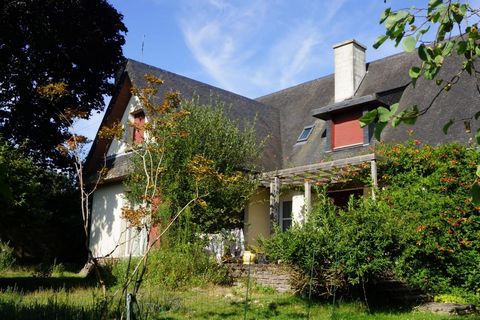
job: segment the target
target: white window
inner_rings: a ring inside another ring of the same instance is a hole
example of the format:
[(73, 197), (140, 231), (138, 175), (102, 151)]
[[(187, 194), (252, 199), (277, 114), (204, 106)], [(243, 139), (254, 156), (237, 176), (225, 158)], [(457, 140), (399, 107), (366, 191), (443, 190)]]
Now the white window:
[(291, 227), (292, 223), (292, 201), (282, 201), (282, 203), (280, 213), (280, 217), (279, 221), (281, 230), (284, 231)]

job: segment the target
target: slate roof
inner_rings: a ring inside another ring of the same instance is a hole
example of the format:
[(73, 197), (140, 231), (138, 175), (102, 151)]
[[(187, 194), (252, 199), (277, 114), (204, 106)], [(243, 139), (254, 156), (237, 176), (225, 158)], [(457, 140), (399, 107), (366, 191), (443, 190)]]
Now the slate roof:
[[(170, 89), (179, 90), (184, 97), (190, 98), (194, 94), (198, 95), (201, 102), (208, 103), (212, 97), (223, 101), (232, 107), (226, 109), (229, 116), (240, 121), (256, 119), (258, 139), (268, 138), (262, 162), (265, 171), (308, 165), (329, 160), (334, 160), (369, 153), (370, 146), (364, 146), (325, 153), (327, 140), (324, 134), (326, 129), (326, 121), (312, 116), (312, 110), (325, 107), (338, 108), (334, 103), (334, 75), (330, 75), (300, 84), (253, 100), (173, 73), (132, 60), (128, 60), (124, 71), (130, 78), (134, 86), (141, 87), (145, 85), (144, 74), (149, 73), (154, 74), (165, 81), (159, 96), (163, 96), (163, 91)], [(473, 134), (466, 135), (462, 121), (452, 126), (449, 135), (442, 134), (442, 126), (451, 119), (458, 119), (470, 117), (480, 110), (479, 93), (476, 89), (476, 81), (465, 75), (449, 92), (442, 93), (432, 106), (427, 116), (421, 117), (414, 126), (401, 126), (393, 130), (389, 125), (384, 131), (382, 139), (386, 141), (404, 141), (410, 137), (434, 145), (447, 142), (457, 142), (468, 144)], [(415, 89), (411, 85), (408, 71), (411, 66), (420, 64), (416, 53), (400, 53), (367, 64), (367, 72), (351, 102), (344, 103), (351, 108), (355, 100), (362, 101), (368, 96), (367, 100), (389, 105), (395, 102), (400, 102), (400, 110), (415, 103), (421, 108), (428, 105), (439, 90), (434, 81), (419, 80)], [(438, 76), (448, 79), (460, 66), (459, 58), (455, 56), (445, 60), (444, 71)], [(297, 139), (305, 126), (315, 126), (307, 142), (296, 143)], [(407, 135), (407, 130), (414, 130), (413, 136)], [(477, 128), (472, 125), (472, 133)], [(371, 140), (371, 145), (377, 143)]]
[[(363, 146), (330, 152), (325, 152), (326, 137), (321, 137), (326, 129), (326, 121), (312, 117), (312, 109), (338, 109), (334, 101), (334, 74), (261, 97), (256, 100), (268, 105), (276, 107), (280, 110), (281, 141), (282, 149), (282, 168), (288, 168), (306, 165), (324, 161), (340, 159), (370, 152), (370, 146)], [(450, 142), (468, 144), (477, 128), (472, 123), (472, 133), (466, 135), (462, 120), (450, 128), (448, 136), (443, 134), (441, 127), (451, 119), (460, 119), (470, 117), (480, 110), (480, 95), (476, 88), (476, 81), (466, 73), (457, 84), (448, 92), (442, 93), (425, 116), (419, 118), (414, 126), (401, 125), (395, 129), (387, 126), (382, 135), (382, 140), (389, 142), (403, 142), (410, 138), (434, 145)], [(440, 88), (432, 81), (420, 80), (414, 89), (409, 78), (408, 71), (412, 65), (422, 65), (416, 53), (399, 53), (367, 64), (367, 72), (352, 100), (364, 103), (365, 97), (370, 97), (366, 100), (378, 100), (377, 106), (382, 104), (389, 105), (400, 102), (400, 110), (415, 104), (421, 109), (428, 105)], [(448, 80), (459, 68), (461, 59), (455, 55), (445, 60), (444, 70), (438, 76)], [(296, 139), (304, 127), (310, 124), (315, 124), (314, 131), (306, 143), (296, 143)], [(372, 140), (369, 145), (375, 145), (376, 141)], [(342, 104), (349, 105), (348, 99)], [(407, 134), (412, 129), (413, 135)]]
[[(265, 141), (264, 152), (260, 165), (262, 170), (272, 170), (279, 169), (281, 165), (278, 151), (280, 148), (279, 111), (273, 106), (268, 106), (259, 102), (231, 92), (167, 71), (133, 60), (127, 60), (123, 69), (117, 76), (120, 80), (127, 75), (133, 87), (142, 88), (147, 85), (144, 74), (152, 74), (163, 80), (164, 84), (160, 87), (156, 97), (160, 102), (166, 92), (170, 90), (180, 91), (182, 97), (188, 99), (197, 98), (201, 104), (208, 104), (213, 101), (219, 101), (223, 102), (225, 114), (232, 119), (238, 122), (240, 127), (248, 123), (255, 122), (258, 141)], [(124, 159), (108, 160), (107, 167), (111, 169), (105, 180), (114, 180), (128, 172), (128, 163)], [(105, 154), (106, 150), (95, 150), (100, 143), (95, 141), (87, 159), (99, 159), (98, 153)], [(106, 111), (104, 118), (112, 121), (111, 117), (116, 99), (115, 94)], [(103, 148), (108, 149), (109, 144), (105, 144)], [(117, 86), (123, 85), (119, 80)], [(97, 152), (97, 157), (92, 155)]]

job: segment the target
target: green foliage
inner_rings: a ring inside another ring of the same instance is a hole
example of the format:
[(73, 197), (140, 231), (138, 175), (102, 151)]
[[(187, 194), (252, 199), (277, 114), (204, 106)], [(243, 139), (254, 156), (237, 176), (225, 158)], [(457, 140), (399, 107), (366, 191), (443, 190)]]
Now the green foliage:
[(480, 304), (480, 293), (472, 293), (460, 288), (451, 288), (447, 293), (435, 295), (433, 299), (437, 302), (450, 303), (469, 304), (473, 304), (479, 306)]
[[(159, 287), (172, 289), (183, 288), (189, 288), (199, 286), (205, 286), (211, 284), (227, 284), (229, 281), (225, 267), (219, 264), (211, 257), (204, 253), (203, 246), (199, 243), (187, 243), (183, 244), (176, 244), (173, 246), (154, 250), (149, 254), (144, 283), (146, 289)], [(134, 258), (132, 261), (122, 260), (112, 266), (113, 283), (122, 284), (129, 268), (134, 267), (138, 259)]]
[[(226, 113), (224, 105), (213, 101), (211, 105), (200, 105), (197, 100), (182, 101), (181, 110), (185, 115), (175, 119), (167, 125), (148, 132), (153, 141), (145, 141), (144, 146), (152, 149), (153, 163), (161, 163), (162, 168), (158, 182), (159, 193), (161, 197), (154, 220), (163, 221), (177, 212), (199, 193), (208, 194), (191, 207), (187, 216), (192, 227), (203, 231), (214, 232), (239, 226), (243, 223), (243, 207), (257, 185), (252, 177), (259, 157), (260, 148), (256, 138), (253, 124), (242, 123), (243, 129), (238, 128), (239, 123), (229, 118)], [(133, 204), (143, 200), (141, 196), (145, 189), (146, 181), (144, 177), (144, 163), (140, 157), (134, 156), (132, 160), (134, 172), (125, 184), (129, 192), (128, 198)], [(206, 168), (195, 162), (199, 155), (208, 162)], [(162, 140), (161, 148), (154, 148), (154, 145)], [(204, 175), (200, 179), (196, 172)]]
[(357, 201), (352, 198), (349, 203), (348, 209), (343, 210), (335, 206), (323, 190), (319, 195), (320, 199), (316, 204), (303, 227), (295, 226), (284, 232), (276, 232), (274, 236), (264, 242), (267, 254), (270, 259), (281, 259), (300, 268), (306, 274), (310, 274), (313, 266), (314, 277), (313, 281), (319, 294), (328, 294), (331, 286), (335, 285), (342, 289), (349, 284), (353, 285), (382, 276), (393, 267), (393, 257), (398, 254), (401, 242), (399, 238), (402, 233), (402, 227), (394, 217), (386, 204), (382, 202), (364, 198)]
[(412, 141), (408, 145), (380, 146), (378, 151), (389, 159), (382, 167), (381, 183), (387, 186), (385, 195), (382, 201), (386, 201), (399, 218), (403, 215), (409, 216), (408, 223), (408, 231), (404, 240), (407, 245), (396, 263), (396, 272), (415, 285), (434, 292), (444, 292), (452, 287), (461, 287), (471, 292), (476, 292), (480, 289), (479, 280), (480, 247), (478, 243), (480, 224), (479, 208), (471, 201), (470, 188), (475, 182), (476, 161), (479, 155), (474, 151), (458, 145), (447, 145), (436, 147), (422, 146), (419, 141)]
[[(87, 118), (91, 111), (100, 111), (104, 106), (104, 95), (112, 92), (113, 86), (110, 80), (114, 75), (123, 58), (121, 47), (124, 43), (124, 34), (127, 30), (122, 21), (122, 16), (105, 0), (87, 2), (70, 0), (20, 1), (7, 0), (0, 3), (0, 27), (3, 31), (0, 35), (0, 90), (2, 94), (0, 98), (0, 133), (13, 145), (24, 143), (28, 145), (24, 151), (46, 167), (65, 168), (71, 166), (55, 147), (68, 138), (68, 126), (59, 115), (70, 108), (86, 113)], [(69, 94), (54, 101), (44, 98), (39, 92), (40, 87), (59, 82), (65, 83)]]
[(64, 264), (62, 263), (57, 263), (55, 262), (52, 267), (51, 270), (52, 275), (55, 276), (59, 277), (63, 277), (65, 274), (66, 269)]
[(14, 265), (16, 261), (15, 255), (12, 248), (6, 243), (0, 242), (0, 271), (3, 271), (9, 269), (14, 266)]
[[(480, 48), (477, 42), (480, 37), (477, 28), (478, 18), (471, 19), (477, 10), (469, 5), (468, 1), (460, 2), (429, 1), (427, 7), (423, 10), (414, 6), (406, 10), (399, 10), (395, 11), (390, 8), (386, 9), (379, 22), (384, 24), (386, 31), (385, 35), (380, 37), (373, 46), (377, 49), (387, 39), (394, 41), (396, 45), (401, 44), (407, 52), (412, 52), (419, 41), (418, 54), (423, 63), (412, 76), (413, 81), (422, 76), (429, 80), (435, 79), (442, 66), (445, 58), (449, 56), (454, 52), (464, 57), (464, 62), (462, 70), (471, 74), (474, 69), (474, 62), (480, 52)], [(433, 28), (436, 32), (433, 41), (424, 40), (424, 36)], [(449, 38), (455, 27), (460, 33), (460, 37)]]
[(206, 105), (202, 106), (195, 100), (184, 102), (183, 108), (191, 114), (179, 120), (175, 129), (186, 133), (186, 137), (170, 140), (167, 149), (165, 166), (169, 169), (165, 174), (162, 186), (174, 210), (182, 206), (191, 198), (196, 188), (195, 181), (191, 175), (187, 174), (187, 166), (194, 156), (199, 154), (213, 161), (213, 168), (226, 176), (234, 176), (238, 174), (238, 179), (221, 184), (214, 180), (206, 180), (202, 187), (210, 193), (205, 199), (207, 206), (196, 205), (192, 208), (191, 221), (206, 231), (218, 231), (224, 228), (237, 227), (243, 223), (243, 207), (256, 186), (250, 175), (254, 173), (259, 157), (259, 146), (256, 140), (254, 124), (243, 123), (244, 130), (239, 129), (238, 122), (230, 119), (224, 111), (225, 107), (222, 103), (213, 102), (210, 106)]
[(34, 163), (33, 159), (25, 156), (21, 147), (17, 148), (10, 147), (9, 144), (0, 139), (0, 167), (7, 169), (0, 172), (0, 178), (4, 183), (4, 188), (0, 189), (2, 208), (0, 212), (0, 240), (9, 242), (19, 257), (27, 257), (39, 259), (51, 264), (55, 256), (60, 260), (78, 261), (85, 256), (83, 230), (77, 192), (72, 182), (63, 175), (45, 170)]
[(475, 151), (458, 145), (445, 145), (437, 147), (423, 146), (417, 139), (405, 145), (379, 145), (376, 151), (387, 159), (379, 164), (379, 182), (383, 189), (376, 192), (376, 201), (366, 198), (350, 201), (348, 208), (344, 210), (334, 207), (323, 192), (303, 228), (295, 226), (283, 233), (278, 232), (264, 243), (268, 257), (272, 259), (281, 259), (299, 267), (307, 274), (314, 268), (314, 281), (318, 286), (320, 292), (328, 292), (328, 285), (335, 284), (340, 287), (346, 283), (354, 284), (393, 272), (413, 285), (433, 293), (447, 292), (456, 287), (470, 294), (478, 294), (480, 290), (480, 245), (478, 240), (480, 236), (480, 207), (476, 207), (469, 196), (469, 188), (475, 181), (476, 160), (479, 156)]
[[(382, 118), (373, 109), (361, 118), (362, 125), (376, 124), (375, 133), (378, 140), (382, 131), (390, 121), (394, 128), (401, 123), (414, 124), (416, 118), (426, 113), (442, 91), (449, 91), (465, 73), (478, 79), (478, 74), (475, 63), (480, 54), (480, 34), (478, 30), (479, 17), (477, 13), (479, 8), (472, 8), (468, 1), (448, 1), (437, 0), (428, 2), (424, 9), (413, 6), (408, 9), (394, 10), (387, 8), (383, 13), (379, 22), (385, 26), (385, 34), (379, 37), (373, 46), (378, 49), (387, 39), (393, 40), (397, 47), (401, 42), (405, 51), (410, 52), (415, 51), (415, 46), (419, 44), (417, 53), (421, 61), (421, 66), (412, 66), (408, 72), (414, 86), (419, 78), (423, 77), (428, 80), (434, 80), (439, 88), (438, 93), (427, 106), (411, 106), (404, 111), (398, 113), (394, 112)], [(446, 79), (437, 77), (443, 66), (445, 59), (452, 55), (457, 55), (462, 61), (461, 66)], [(480, 203), (480, 189), (473, 187), (472, 192), (475, 196), (476, 203)], [(477, 115), (473, 115), (467, 119), (456, 120), (465, 121), (470, 127), (470, 122), (478, 119)], [(449, 127), (456, 121), (453, 119), (444, 125), (443, 130), (446, 135)], [(458, 36), (452, 37), (452, 32), (458, 32)], [(476, 136), (480, 137), (480, 130), (478, 128)], [(476, 142), (480, 144), (480, 138)]]

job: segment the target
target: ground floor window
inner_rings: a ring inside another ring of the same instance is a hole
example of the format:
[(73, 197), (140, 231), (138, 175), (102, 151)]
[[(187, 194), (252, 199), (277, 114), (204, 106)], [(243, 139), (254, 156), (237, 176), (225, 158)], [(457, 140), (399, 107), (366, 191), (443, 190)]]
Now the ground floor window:
[(354, 188), (356, 189), (340, 190), (332, 190), (328, 192), (328, 196), (332, 199), (335, 205), (339, 207), (345, 208), (348, 206), (348, 202), (351, 196), (358, 199), (364, 195), (364, 191), (363, 188)]
[(282, 203), (280, 213), (280, 217), (279, 221), (281, 230), (284, 231), (291, 227), (292, 223), (292, 201), (282, 201)]

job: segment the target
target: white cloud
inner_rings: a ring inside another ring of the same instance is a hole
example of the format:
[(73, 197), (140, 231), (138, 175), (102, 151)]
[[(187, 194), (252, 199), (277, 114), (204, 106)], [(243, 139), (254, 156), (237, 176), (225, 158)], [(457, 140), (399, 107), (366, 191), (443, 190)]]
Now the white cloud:
[(336, 0), (334, 1), (330, 1), (330, 4), (327, 6), (326, 7), (324, 11), (324, 19), (327, 21), (331, 21), (335, 16), (344, 4), (345, 2), (345, 0)]
[(218, 0), (210, 0), (207, 6), (196, 3), (189, 5), (184, 11), (184, 16), (179, 20), (186, 43), (194, 57), (211, 77), (223, 88), (238, 92), (238, 81), (235, 76), (237, 68), (245, 64), (254, 52), (248, 45), (255, 35), (254, 31), (258, 29), (262, 22), (266, 6), (262, 0), (242, 7), (234, 6)]
[(267, 58), (253, 73), (252, 83), (257, 86), (266, 87), (267, 91), (276, 90), (297, 84), (299, 81), (298, 76), (307, 71), (313, 69), (319, 70), (321, 65), (323, 64), (318, 53), (321, 51), (321, 36), (316, 26), (311, 21), (307, 21), (299, 25), (291, 28), (288, 33), (282, 36), (265, 54)]
[[(333, 63), (331, 47), (334, 43), (352, 37), (352, 25), (348, 18), (355, 14), (365, 14), (365, 12), (352, 12), (348, 10), (346, 0), (323, 2), (303, 2), (299, 4), (282, 1), (268, 2), (259, 0), (253, 1), (236, 1), (210, 0), (201, 2), (197, 1), (185, 3), (179, 19), (180, 25), (185, 42), (193, 56), (216, 85), (235, 92), (253, 97), (280, 89), (305, 81), (305, 77), (314, 78), (324, 75), (324, 69), (331, 70)], [(297, 16), (295, 11), (300, 7), (302, 15)], [(347, 21), (339, 20), (340, 16)]]

